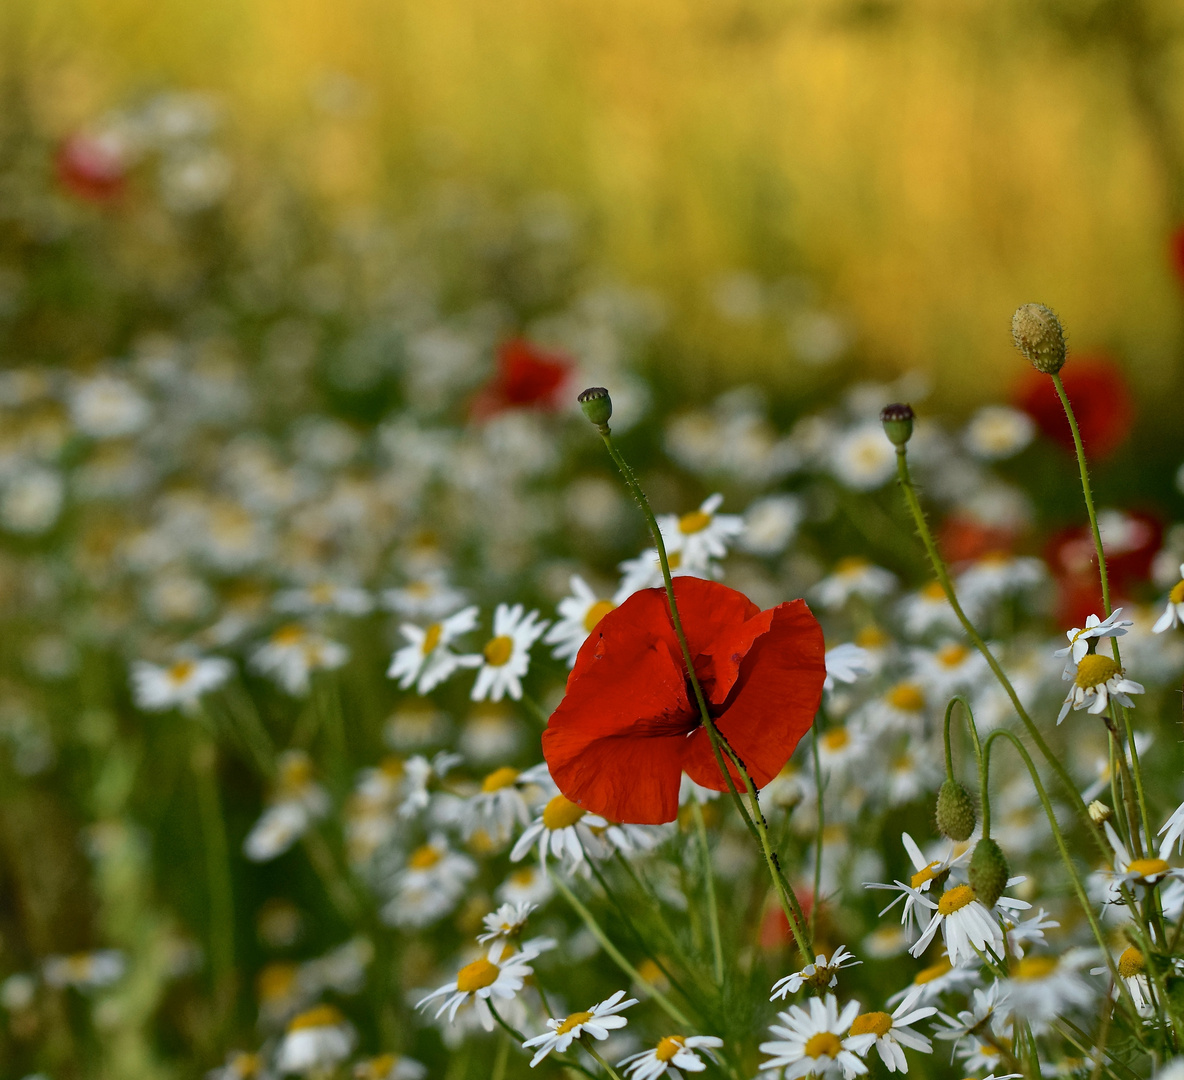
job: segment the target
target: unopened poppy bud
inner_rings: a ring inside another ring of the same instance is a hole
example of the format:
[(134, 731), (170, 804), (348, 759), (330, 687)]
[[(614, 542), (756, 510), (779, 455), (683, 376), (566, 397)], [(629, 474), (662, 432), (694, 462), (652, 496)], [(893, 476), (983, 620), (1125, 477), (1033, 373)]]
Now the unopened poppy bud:
[(606, 429), (612, 414), (612, 405), (611, 398), (607, 389), (603, 387), (591, 387), (581, 392), (577, 399), (587, 419), (599, 428)]
[(1066, 342), (1063, 328), (1056, 314), (1043, 304), (1029, 303), (1017, 309), (1012, 318), (1012, 336), (1016, 347), (1029, 362), (1040, 372), (1051, 375), (1058, 373), (1066, 361)]
[(910, 405), (901, 403), (896, 403), (885, 406), (881, 411), (880, 417), (887, 438), (897, 447), (903, 447), (912, 437), (915, 414)]
[(1113, 812), (1110, 807), (1101, 801), (1095, 799), (1088, 805), (1087, 810), (1092, 821), (1097, 825), (1102, 825), (1113, 816)]
[(976, 814), (973, 799), (964, 786), (956, 780), (948, 779), (941, 786), (937, 800), (936, 821), (939, 831), (948, 838), (959, 842), (967, 840), (973, 832), (976, 822)]
[(994, 840), (988, 837), (982, 839), (976, 844), (969, 867), (968, 874), (969, 882), (975, 892), (977, 899), (988, 909), (992, 908), (1002, 894), (1010, 876), (1010, 870), (1007, 860), (999, 846)]

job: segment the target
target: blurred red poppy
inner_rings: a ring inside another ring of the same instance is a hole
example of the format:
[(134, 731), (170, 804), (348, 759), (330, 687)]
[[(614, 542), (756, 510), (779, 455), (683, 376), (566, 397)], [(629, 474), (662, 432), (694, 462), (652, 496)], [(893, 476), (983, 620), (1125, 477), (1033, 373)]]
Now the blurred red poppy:
[[(662, 823), (676, 818), (682, 772), (700, 785), (723, 792), (727, 786), (699, 717), (663, 589), (644, 589), (604, 617), (579, 652), (562, 702), (552, 715), (541, 742), (552, 776), (565, 796), (587, 810), (622, 823)], [(777, 775), (812, 722), (820, 702), (825, 672), (823, 632), (803, 600), (784, 603), (763, 612), (738, 591), (710, 581), (684, 576), (673, 583), (693, 662), (714, 720), (760, 788)]]
[(502, 343), (497, 352), (497, 370), (489, 382), (479, 390), (471, 405), (471, 415), (479, 420), (510, 409), (522, 408), (555, 409), (560, 406), (563, 391), (572, 372), (573, 363), (565, 354), (546, 350), (523, 338), (514, 338)]
[(59, 180), (65, 188), (78, 197), (93, 202), (109, 201), (119, 195), (125, 186), (127, 171), (126, 153), (123, 144), (115, 138), (82, 133), (69, 136), (61, 143), (55, 156), (55, 166)]
[(938, 531), (938, 545), (947, 563), (958, 564), (974, 561), (993, 551), (1011, 551), (1017, 539), (1017, 529), (985, 523), (970, 514), (954, 512), (943, 521)]
[[(1061, 376), (1076, 417), (1086, 453), (1096, 459), (1108, 456), (1124, 441), (1131, 429), (1134, 413), (1132, 397), (1126, 381), (1117, 365), (1106, 357), (1084, 357), (1073, 355), (1062, 369)], [(1033, 370), (1028, 373), (1015, 393), (1015, 404), (1032, 416), (1042, 431), (1070, 453), (1074, 452), (1072, 433), (1051, 378)]]
[(1169, 254), (1172, 268), (1180, 284), (1184, 286), (1184, 225), (1178, 225), (1169, 238)]

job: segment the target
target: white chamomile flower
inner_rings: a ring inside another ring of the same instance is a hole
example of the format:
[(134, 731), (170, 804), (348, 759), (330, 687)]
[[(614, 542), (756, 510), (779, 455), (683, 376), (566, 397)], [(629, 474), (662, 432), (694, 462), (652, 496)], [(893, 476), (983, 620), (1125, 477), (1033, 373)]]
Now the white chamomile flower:
[(387, 589), (382, 592), (381, 601), (383, 608), (406, 618), (441, 619), (458, 609), (465, 602), (466, 594), (450, 584), (444, 571), (436, 569), (426, 571), (421, 577), (401, 587)]
[(1130, 620), (1117, 620), (1123, 609), (1118, 607), (1102, 621), (1094, 614), (1088, 615), (1082, 628), (1073, 628), (1065, 632), (1070, 644), (1052, 654), (1057, 657), (1068, 657), (1063, 677), (1066, 681), (1073, 678), (1078, 664), (1090, 652), (1089, 640), (1122, 636), (1135, 624)]
[(609, 823), (603, 818), (586, 811), (560, 794), (550, 799), (540, 814), (527, 828), (511, 850), (511, 861), (519, 861), (537, 844), (540, 863), (545, 867), (549, 854), (574, 868), (585, 864), (589, 855), (600, 855), (606, 847), (594, 830), (605, 830)]
[(970, 690), (982, 682), (987, 669), (985, 658), (977, 651), (960, 642), (948, 641), (933, 650), (919, 649), (913, 651), (914, 674), (918, 682), (940, 700), (945, 700), (957, 693)]
[(740, 536), (744, 531), (744, 520), (739, 515), (715, 513), (723, 501), (723, 495), (717, 493), (708, 497), (698, 509), (681, 515), (663, 515), (657, 518), (664, 542), (680, 552), (682, 565), (690, 574), (707, 572), (713, 561), (726, 557), (729, 542)]
[(258, 862), (268, 861), (288, 850), (308, 829), (313, 823), (326, 815), (330, 807), (329, 795), (315, 780), (312, 760), (302, 750), (290, 750), (282, 754), (277, 764), (276, 786), (271, 802), (244, 840), (243, 849), (248, 859)]
[(940, 927), (952, 963), (978, 963), (983, 953), (989, 951), (998, 957), (1002, 957), (1004, 944), (1002, 929), (985, 906), (977, 899), (973, 887), (963, 883), (946, 890), (936, 903), (920, 893), (915, 894), (916, 902), (931, 910), (933, 915), (917, 942), (909, 950), (913, 956), (919, 957), (929, 945)]
[(922, 637), (934, 630), (959, 631), (962, 625), (949, 602), (941, 582), (932, 581), (916, 592), (904, 597), (899, 604), (899, 610), (906, 632), (912, 637)]
[(837, 972), (844, 968), (862, 964), (845, 946), (839, 946), (829, 960), (824, 954), (817, 955), (814, 962), (807, 965), (802, 969), (777, 981), (773, 986), (770, 1000), (785, 999), (788, 995), (797, 993), (803, 986), (808, 985), (817, 990), (836, 987), (838, 980)]
[(66, 955), (51, 955), (43, 961), (42, 976), (46, 984), (53, 988), (72, 987), (84, 992), (100, 989), (109, 986), (122, 978), (127, 968), (126, 956), (120, 951), (109, 948)]
[(477, 871), (476, 863), (465, 854), (451, 850), (443, 836), (436, 835), (409, 854), (405, 866), (392, 879), (394, 895), (382, 910), (383, 918), (391, 925), (407, 927), (422, 927), (435, 922), (453, 910)]
[(1107, 709), (1111, 698), (1129, 708), (1135, 705), (1128, 695), (1132, 693), (1144, 693), (1143, 685), (1126, 678), (1124, 670), (1111, 658), (1097, 653), (1085, 655), (1078, 663), (1072, 686), (1061, 708), (1057, 721), (1058, 726), (1071, 710), (1087, 709), (1090, 714), (1099, 715)]
[(540, 793), (554, 793), (555, 787), (545, 762), (523, 772), (508, 765), (495, 769), (484, 777), (479, 791), (465, 800), (460, 813), (461, 834), (466, 840), (481, 832), (495, 846), (506, 842), (516, 826), (525, 827), (531, 822), (531, 802), (536, 804)]
[(422, 998), (415, 1007), (420, 1008), (440, 998), (445, 998), (435, 1014), (436, 1018), (448, 1011), (450, 1023), (454, 1020), (458, 1009), (471, 1000), (476, 1005), (484, 1029), (491, 1032), (496, 1024), (488, 1006), (489, 999), (511, 1000), (522, 990), (526, 979), (534, 972), (528, 961), (534, 957), (518, 952), (506, 953), (504, 943), (500, 941), (491, 946), (486, 955), (462, 967), (454, 980)]
[(502, 904), (497, 910), (483, 916), (485, 932), (477, 936), (477, 942), (484, 944), (497, 940), (515, 940), (521, 936), (529, 916), (538, 906), (528, 902)]
[(919, 971), (910, 984), (888, 998), (888, 1004), (893, 1005), (908, 998), (913, 992), (918, 992), (916, 1000), (922, 1003), (937, 1001), (950, 992), (965, 993), (979, 982), (979, 973), (975, 968), (955, 967), (951, 964), (949, 957), (944, 955), (932, 964)]
[(803, 1006), (793, 1005), (788, 1010), (777, 1014), (781, 1023), (770, 1026), (770, 1032), (779, 1038), (760, 1044), (760, 1051), (773, 1056), (760, 1064), (761, 1071), (776, 1072), (785, 1080), (793, 1080), (810, 1075), (826, 1078), (842, 1076), (846, 1080), (867, 1073), (868, 1069), (862, 1060), (876, 1039), (873, 1034), (851, 1035), (850, 1029), (859, 1011), (858, 1001), (849, 1002), (840, 1013), (834, 995), (827, 994), (824, 999), (812, 998)]
[(547, 1020), (548, 1031), (523, 1042), (523, 1048), (537, 1048), (529, 1066), (534, 1067), (552, 1052), (563, 1053), (577, 1039), (585, 1033), (600, 1041), (607, 1039), (610, 1031), (627, 1026), (627, 1019), (619, 1014), (624, 1009), (637, 1003), (637, 999), (625, 998), (625, 991), (617, 991), (607, 999), (594, 1005), (588, 1010), (574, 1013), (563, 1019), (551, 1018)]
[(935, 1014), (938, 1010), (933, 1006), (915, 1007), (922, 993), (921, 988), (916, 988), (907, 995), (891, 1014), (876, 1011), (860, 1014), (854, 1020), (850, 1029), (850, 1036), (874, 1035), (875, 1040), (873, 1044), (884, 1064), (890, 1072), (908, 1073), (908, 1064), (902, 1048), (906, 1047), (925, 1053), (932, 1053), (932, 1044), (929, 1038), (910, 1029), (912, 1025)]
[(233, 673), (233, 664), (227, 659), (216, 657), (203, 658), (194, 656), (180, 659), (166, 667), (137, 660), (132, 666), (132, 688), (137, 707), (147, 711), (164, 711), (175, 707), (189, 713), (196, 712), (202, 695), (223, 685)]
[(991, 603), (1000, 598), (1022, 593), (1043, 583), (1047, 578), (1047, 571), (1043, 562), (1037, 558), (1017, 556), (1005, 551), (993, 551), (985, 554), (960, 574), (957, 580), (957, 593), (963, 604), (977, 607)]
[(276, 1055), (276, 1067), (283, 1073), (295, 1073), (312, 1074), (330, 1072), (351, 1055), (356, 1041), (356, 1034), (339, 1010), (330, 1005), (319, 1005), (295, 1016), (289, 1023)]
[(1164, 838), (1161, 844), (1161, 851), (1169, 851), (1179, 840), (1181, 853), (1184, 854), (1184, 803), (1182, 803), (1170, 816), (1158, 834)]
[(1173, 586), (1168, 595), (1167, 605), (1163, 613), (1152, 628), (1154, 633), (1161, 633), (1169, 629), (1173, 629), (1184, 623), (1184, 562), (1180, 566), (1181, 580)]
[(523, 605), (499, 604), (495, 610), (493, 626), (494, 636), (484, 645), (482, 660), (470, 697), (475, 701), (490, 699), (498, 702), (507, 694), (516, 701), (522, 697), (521, 678), (527, 673), (530, 662), (530, 649), (550, 625), (545, 621), (539, 621), (537, 610), (526, 613)]
[(1137, 897), (1141, 896), (1144, 888), (1153, 886), (1167, 879), (1184, 879), (1184, 868), (1172, 868), (1166, 858), (1171, 852), (1172, 842), (1165, 838), (1157, 855), (1140, 858), (1132, 858), (1127, 848), (1108, 820), (1103, 827), (1114, 852), (1113, 869), (1107, 878), (1106, 899), (1108, 903), (1122, 903), (1121, 890), (1125, 887), (1131, 888)]
[(1053, 1021), (1074, 1011), (1093, 1008), (1099, 991), (1085, 979), (1080, 970), (1097, 952), (1071, 947), (1060, 955), (1035, 955), (1024, 957), (1011, 965), (1009, 977), (1006, 981), (1006, 1001), (1014, 1018), (1026, 1020), (1036, 1033), (1045, 1032)]
[(824, 690), (829, 691), (833, 690), (836, 683), (851, 684), (855, 683), (859, 677), (873, 674), (870, 652), (854, 643), (844, 643), (826, 651), (825, 656), (826, 676), (824, 682)]
[(298, 624), (288, 624), (277, 629), (266, 642), (253, 653), (250, 662), (253, 669), (274, 679), (285, 691), (294, 696), (305, 696), (309, 690), (311, 673), (318, 670), (332, 670), (342, 667), (350, 656), (346, 646)]
[(291, 614), (303, 615), (321, 612), (329, 612), (354, 616), (363, 616), (373, 611), (374, 601), (369, 592), (359, 587), (339, 585), (325, 580), (306, 587), (282, 590), (274, 598), (272, 604), (274, 611)]
[(844, 607), (852, 597), (857, 597), (872, 602), (888, 595), (896, 588), (896, 578), (892, 573), (859, 556), (853, 556), (840, 560), (830, 575), (814, 585), (814, 593), (820, 605), (828, 610), (838, 610)]
[[(1146, 961), (1142, 952), (1136, 946), (1129, 946), (1117, 957), (1116, 964), (1119, 975), (1130, 994), (1139, 1016), (1146, 1018), (1154, 1014), (1154, 1002), (1151, 991), (1150, 979), (1146, 971)], [(1090, 975), (1110, 975), (1110, 968), (1104, 965), (1090, 969)], [(1113, 995), (1116, 999), (1119, 995), (1118, 986), (1114, 986)]]
[(483, 659), (479, 654), (456, 654), (448, 648), (457, 638), (475, 628), (478, 621), (478, 607), (470, 606), (440, 621), (423, 628), (410, 624), (403, 624), (401, 631), (408, 644), (396, 651), (387, 672), (389, 678), (398, 679), (401, 688), (406, 689), (415, 684), (418, 694), (427, 694), (461, 668), (473, 668), (481, 666)]
[(910, 934), (921, 931), (919, 895), (930, 892), (935, 882), (944, 882), (950, 869), (964, 859), (969, 853), (969, 848), (965, 847), (959, 852), (953, 845), (944, 858), (929, 861), (911, 836), (906, 831), (902, 836), (902, 842), (915, 870), (908, 883), (896, 881), (892, 884), (882, 883), (865, 883), (865, 887), (899, 891), (899, 895), (880, 912), (881, 917), (903, 900), (905, 904), (900, 924), (908, 928)]
[(600, 598), (579, 575), (573, 575), (570, 580), (572, 594), (559, 602), (557, 609), (560, 617), (549, 629), (543, 639), (545, 643), (554, 646), (553, 655), (556, 659), (566, 660), (569, 666), (574, 666), (576, 656), (580, 648), (602, 618), (617, 606), (612, 600)]
[(988, 405), (979, 409), (969, 422), (963, 436), (967, 450), (975, 457), (983, 461), (995, 461), (1009, 458), (1024, 449), (1031, 441), (1035, 433), (1035, 424), (1027, 413), (1007, 406), (997, 405)]
[(839, 482), (851, 490), (864, 492), (881, 488), (897, 470), (894, 446), (885, 438), (882, 426), (878, 421), (858, 425), (838, 435), (830, 448), (829, 459), (830, 470)]
[(773, 556), (781, 554), (792, 541), (804, 515), (802, 501), (795, 496), (786, 494), (772, 494), (764, 497), (750, 504), (744, 515), (744, 531), (738, 542), (744, 550), (756, 555)]
[(265, 1066), (260, 1054), (234, 1051), (227, 1055), (224, 1064), (205, 1073), (205, 1080), (271, 1080), (275, 1076)]
[(1003, 1018), (998, 1010), (1005, 1000), (1001, 995), (1001, 984), (995, 981), (987, 990), (975, 989), (972, 994), (972, 1007), (958, 1012), (956, 1016), (940, 1013), (939, 1017), (945, 1026), (934, 1033), (937, 1038), (953, 1042), (955, 1050), (962, 1040), (969, 1037), (975, 1038), (988, 1031), (993, 1032), (1003, 1024)]
[(354, 1080), (424, 1080), (428, 1072), (427, 1067), (422, 1063), (409, 1057), (387, 1053), (360, 1062), (354, 1066), (353, 1073)]
[(653, 1080), (666, 1074), (669, 1069), (677, 1068), (685, 1072), (699, 1072), (707, 1068), (695, 1050), (706, 1050), (711, 1057), (710, 1050), (723, 1046), (723, 1039), (711, 1036), (693, 1036), (671, 1035), (662, 1038), (655, 1047), (628, 1056), (617, 1063), (632, 1080)]
[[(622, 561), (618, 567), (622, 576), (612, 601), (618, 605), (634, 593), (642, 589), (663, 587), (664, 583), (659, 556), (656, 548), (648, 548), (635, 558)], [(668, 567), (672, 578), (682, 576), (718, 577), (719, 573), (714, 563), (700, 570), (684, 561), (681, 549), (675, 545), (677, 536), (666, 541)]]

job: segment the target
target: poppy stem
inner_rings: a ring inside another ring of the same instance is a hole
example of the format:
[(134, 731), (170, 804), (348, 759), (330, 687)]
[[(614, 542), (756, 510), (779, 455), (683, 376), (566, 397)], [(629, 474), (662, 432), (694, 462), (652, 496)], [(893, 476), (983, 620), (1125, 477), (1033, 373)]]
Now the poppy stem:
[[(808, 959), (814, 955), (804, 914), (791, 886), (785, 878), (769, 837), (767, 823), (760, 809), (758, 791), (742, 760), (716, 726), (707, 706), (706, 699), (695, 671), (693, 661), (678, 609), (665, 545), (658, 522), (634, 472), (613, 443), (610, 431), (606, 422), (599, 430), (607, 450), (637, 502), (648, 524), (658, 555), (673, 626), (680, 645), (689, 681), (719, 769), (746, 825), (760, 847), (780, 902), (802, 955)], [(752, 804), (752, 814), (746, 807), (730, 770), (723, 759), (724, 751), (735, 766)]]
[(947, 778), (955, 781), (951, 744), (951, 722), (954, 706), (961, 703), (965, 714), (974, 748), (979, 777), (980, 797), (982, 809), (982, 837), (990, 838), (991, 817), (988, 784), (988, 762), (983, 753), (977, 728), (969, 702), (963, 695), (955, 695), (949, 702), (946, 709), (944, 721), (944, 746)]

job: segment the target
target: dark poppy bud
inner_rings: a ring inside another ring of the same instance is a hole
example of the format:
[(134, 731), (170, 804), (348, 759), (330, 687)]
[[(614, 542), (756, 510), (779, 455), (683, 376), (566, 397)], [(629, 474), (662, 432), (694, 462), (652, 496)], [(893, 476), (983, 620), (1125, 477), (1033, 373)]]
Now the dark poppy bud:
[(958, 842), (967, 840), (973, 832), (976, 822), (976, 814), (973, 799), (964, 786), (956, 780), (947, 779), (940, 788), (937, 802), (936, 821), (939, 831), (948, 838)]
[(1010, 875), (1008, 862), (998, 844), (992, 838), (983, 838), (976, 844), (968, 870), (968, 878), (978, 900), (989, 909), (993, 907), (1003, 892)]
[(1063, 327), (1056, 314), (1049, 308), (1041, 304), (1031, 303), (1019, 307), (1013, 315), (1012, 324), (1012, 335), (1015, 346), (1028, 361), (1040, 372), (1053, 375), (1060, 371), (1066, 360), (1066, 341)]
[(902, 447), (908, 442), (912, 435), (915, 415), (911, 405), (900, 403), (886, 405), (881, 411), (880, 417), (887, 438), (897, 447)]
[(581, 392), (577, 399), (585, 415), (589, 421), (601, 429), (606, 429), (612, 414), (612, 405), (611, 398), (607, 389), (603, 387), (591, 387)]

